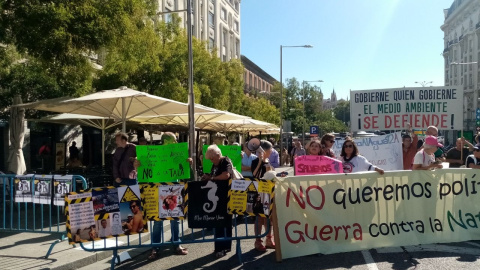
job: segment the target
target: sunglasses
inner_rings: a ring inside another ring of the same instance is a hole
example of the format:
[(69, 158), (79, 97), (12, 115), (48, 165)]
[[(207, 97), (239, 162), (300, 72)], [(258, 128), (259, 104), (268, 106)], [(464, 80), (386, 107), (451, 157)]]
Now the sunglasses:
[(134, 208), (138, 206), (136, 205), (131, 205), (130, 208)]
[(335, 143), (335, 140), (331, 140), (328, 142)]
[(353, 148), (353, 145), (351, 144), (347, 145), (345, 145), (344, 148)]
[(475, 152), (479, 152), (480, 150), (480, 149), (474, 149)]

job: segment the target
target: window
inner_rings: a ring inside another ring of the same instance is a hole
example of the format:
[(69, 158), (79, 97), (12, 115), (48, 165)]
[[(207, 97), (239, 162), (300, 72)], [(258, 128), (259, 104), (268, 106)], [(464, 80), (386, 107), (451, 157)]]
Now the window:
[(239, 32), (239, 25), (238, 21), (235, 21), (234, 24), (234, 30), (237, 32)]
[(214, 26), (214, 14), (210, 12), (208, 12), (208, 23), (210, 26)]
[(221, 10), (220, 16), (222, 20), (227, 21), (227, 13), (226, 9), (222, 7)]
[(473, 86), (473, 77), (471, 73), (469, 76), (469, 86)]
[(235, 10), (239, 11), (239, 2), (237, 1), (235, 1)]
[(209, 38), (209, 47), (208, 45), (209, 49), (213, 49), (214, 47), (214, 39), (213, 38)]

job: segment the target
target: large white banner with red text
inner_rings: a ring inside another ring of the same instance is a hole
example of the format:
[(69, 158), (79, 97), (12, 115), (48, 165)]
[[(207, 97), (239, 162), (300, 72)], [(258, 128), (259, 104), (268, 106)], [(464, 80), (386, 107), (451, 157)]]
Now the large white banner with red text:
[(414, 129), (424, 129), (432, 125), (441, 130), (461, 130), (463, 126), (463, 92), (459, 87), (431, 87), (399, 88), (355, 91), (351, 91), (350, 105), (351, 121), (351, 131), (397, 130), (406, 129), (406, 123), (410, 123)]
[(275, 191), (279, 241), (282, 258), (289, 258), (319, 253), (328, 254), (384, 247), (480, 240), (480, 184), (479, 171), (470, 169), (442, 169), (435, 171), (415, 171), (387, 172), (382, 176), (375, 172), (348, 174), (338, 174), (290, 177), (276, 181)]

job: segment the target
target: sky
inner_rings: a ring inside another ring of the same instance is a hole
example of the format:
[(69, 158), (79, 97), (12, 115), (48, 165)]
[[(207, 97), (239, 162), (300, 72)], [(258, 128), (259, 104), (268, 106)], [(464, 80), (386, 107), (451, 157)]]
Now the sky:
[(404, 87), (421, 87), (414, 82), (434, 82), (428, 85), (444, 86), (443, 57), (443, 32), (440, 28), (444, 21), (444, 9), (449, 8), (454, 0), (241, 0), (241, 54), (246, 56), (278, 81), (280, 80), (280, 46), (310, 45), (314, 48), (283, 48), (283, 80), (294, 77), (301, 81), (323, 80), (323, 83), (309, 83), (321, 87), (324, 97), (328, 99), (334, 88), (338, 99), (349, 97), (349, 90), (361, 90)]

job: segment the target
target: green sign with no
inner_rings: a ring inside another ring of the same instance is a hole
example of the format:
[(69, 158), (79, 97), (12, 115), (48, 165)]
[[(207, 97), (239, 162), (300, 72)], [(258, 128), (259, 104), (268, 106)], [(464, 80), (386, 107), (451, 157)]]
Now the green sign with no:
[(137, 159), (141, 162), (141, 166), (138, 169), (137, 177), (139, 182), (148, 182), (152, 183), (165, 182), (172, 182), (179, 179), (190, 179), (190, 165), (188, 161), (188, 143), (176, 143), (178, 144), (159, 145), (136, 146)]
[[(226, 156), (231, 160), (233, 165), (237, 170), (237, 171), (241, 172), (242, 158), (241, 151), (241, 147), (236, 145), (220, 145), (218, 146), (222, 152), (222, 156)], [(212, 165), (213, 165), (211, 161), (207, 159), (205, 154), (209, 145), (204, 145), (203, 148), (203, 172), (206, 173), (210, 173), (211, 171)]]

